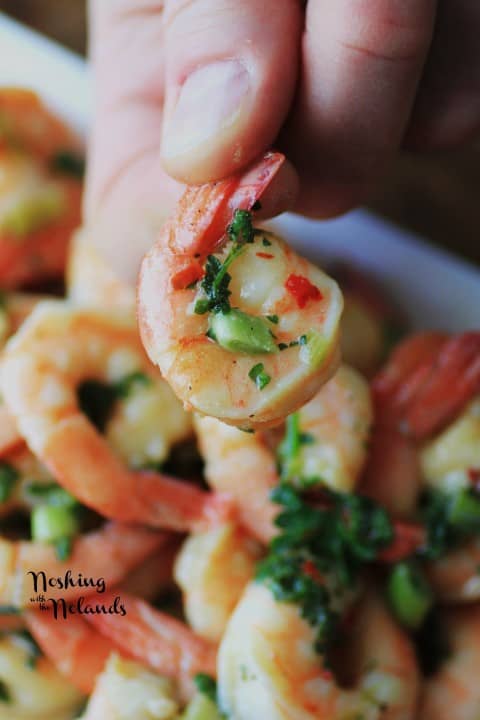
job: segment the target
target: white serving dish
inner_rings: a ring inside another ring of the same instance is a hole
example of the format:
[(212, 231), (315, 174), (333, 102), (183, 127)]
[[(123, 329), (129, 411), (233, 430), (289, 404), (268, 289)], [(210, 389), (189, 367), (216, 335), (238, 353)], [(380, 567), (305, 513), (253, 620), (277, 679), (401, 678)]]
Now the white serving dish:
[[(364, 211), (355, 211), (340, 219), (326, 222), (311, 221), (292, 215), (285, 215), (273, 223), (293, 244), (306, 254), (315, 258), (352, 260), (356, 264), (378, 276), (389, 286), (393, 296), (405, 310), (413, 328), (443, 328), (449, 330), (480, 328), (480, 272), (474, 267), (450, 254), (433, 247), (426, 242)], [(69, 51), (0, 14), (0, 85), (20, 85), (34, 88), (79, 131), (86, 132), (91, 106), (87, 63)]]

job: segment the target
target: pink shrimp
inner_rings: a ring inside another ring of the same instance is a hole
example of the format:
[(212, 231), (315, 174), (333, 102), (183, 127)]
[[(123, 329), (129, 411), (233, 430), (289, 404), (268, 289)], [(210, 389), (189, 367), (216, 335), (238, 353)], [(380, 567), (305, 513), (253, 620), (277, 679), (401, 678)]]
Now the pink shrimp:
[[(187, 188), (172, 219), (163, 227), (160, 238), (142, 262), (138, 290), (138, 313), (141, 337), (148, 354), (186, 406), (234, 425), (247, 428), (273, 426), (307, 402), (334, 373), (339, 363), (338, 342), (342, 300), (338, 286), (319, 269), (293, 252), (284, 242), (267, 232), (254, 233), (243, 214), (239, 231), (237, 211), (253, 208), (282, 165), (284, 157), (277, 153), (268, 153), (245, 174), (195, 188)], [(221, 307), (208, 305), (208, 293), (221, 286), (223, 297)], [(244, 330), (244, 341), (237, 336), (240, 325)]]
[[(216, 676), (216, 646), (198, 636), (183, 623), (168, 615), (156, 610), (147, 603), (139, 598), (122, 593), (122, 603), (126, 611), (124, 616), (109, 614), (88, 615), (88, 622), (122, 650), (126, 651), (139, 661), (160, 673), (178, 680), (184, 696), (188, 697), (192, 690), (192, 677), (199, 672)], [(113, 603), (114, 593), (107, 593), (101, 597), (103, 603)]]

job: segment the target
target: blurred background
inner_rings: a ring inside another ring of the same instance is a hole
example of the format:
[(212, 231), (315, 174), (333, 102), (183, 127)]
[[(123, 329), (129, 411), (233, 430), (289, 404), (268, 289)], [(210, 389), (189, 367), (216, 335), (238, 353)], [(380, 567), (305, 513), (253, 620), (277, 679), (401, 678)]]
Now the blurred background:
[[(407, 155), (401, 157), (387, 179), (371, 200), (370, 205), (374, 210), (401, 225), (417, 231), (435, 243), (459, 254), (480, 265), (480, 144), (475, 148), (431, 154), (427, 156)], [(1, 0), (1, 9), (21, 21), (44, 33), (81, 54), (86, 53), (86, 0)]]

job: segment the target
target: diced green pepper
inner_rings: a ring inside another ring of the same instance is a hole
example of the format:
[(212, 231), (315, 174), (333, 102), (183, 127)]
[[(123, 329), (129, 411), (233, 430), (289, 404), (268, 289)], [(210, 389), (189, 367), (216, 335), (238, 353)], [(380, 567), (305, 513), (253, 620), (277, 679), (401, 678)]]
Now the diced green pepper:
[(269, 354), (278, 352), (275, 340), (267, 323), (264, 319), (249, 315), (237, 309), (233, 309), (226, 313), (220, 312), (212, 314), (209, 319), (210, 337), (214, 338), (219, 345), (230, 352), (239, 352), (251, 355), (260, 354)]

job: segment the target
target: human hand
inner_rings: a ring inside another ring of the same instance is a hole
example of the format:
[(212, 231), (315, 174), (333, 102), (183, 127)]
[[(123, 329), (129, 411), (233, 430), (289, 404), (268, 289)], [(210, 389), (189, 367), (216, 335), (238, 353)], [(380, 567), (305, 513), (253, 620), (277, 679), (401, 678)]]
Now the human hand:
[[(86, 196), (86, 219), (103, 215), (110, 230), (98, 238), (107, 257), (125, 277), (134, 278), (141, 255), (152, 242), (157, 228), (181, 190), (181, 182), (199, 183), (225, 176), (244, 166), (272, 144), (285, 151), (298, 172), (300, 187), (295, 209), (318, 216), (336, 215), (361, 201), (403, 144), (419, 148), (445, 146), (469, 139), (480, 129), (480, 4), (475, 0), (312, 0), (306, 4), (296, 0), (91, 0), (92, 43), (95, 73), (96, 102)], [(294, 173), (287, 173), (277, 191), (276, 209), (292, 202), (298, 186)]]

